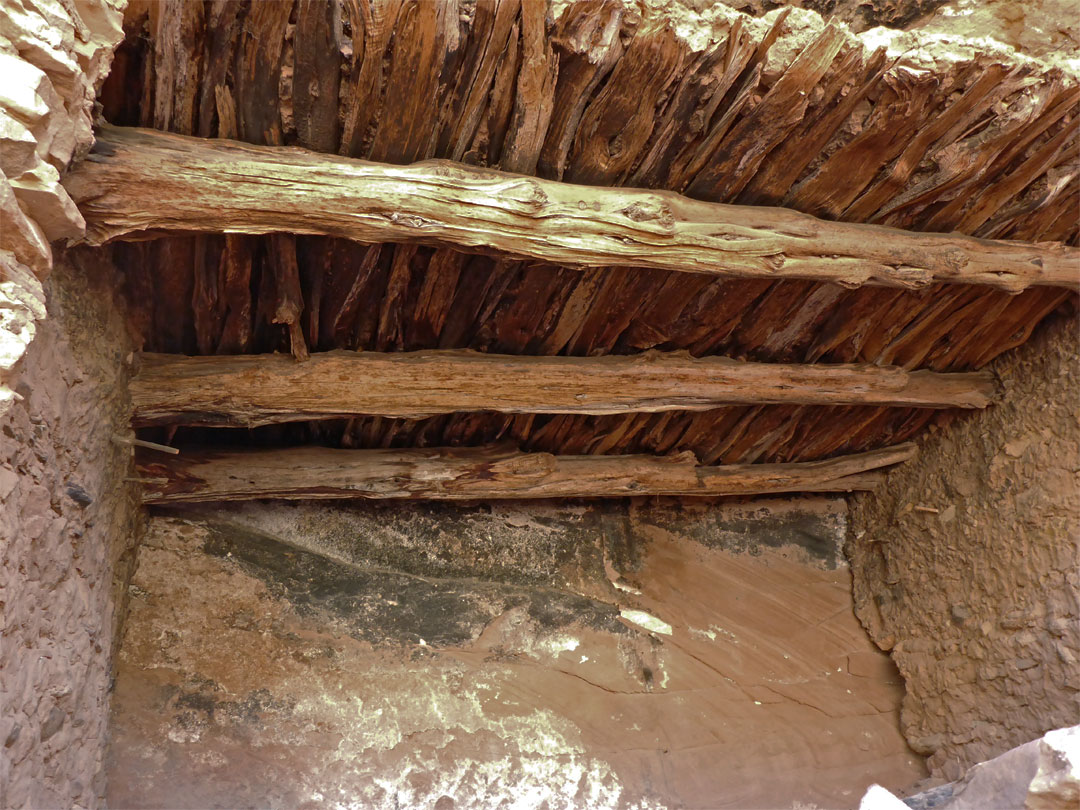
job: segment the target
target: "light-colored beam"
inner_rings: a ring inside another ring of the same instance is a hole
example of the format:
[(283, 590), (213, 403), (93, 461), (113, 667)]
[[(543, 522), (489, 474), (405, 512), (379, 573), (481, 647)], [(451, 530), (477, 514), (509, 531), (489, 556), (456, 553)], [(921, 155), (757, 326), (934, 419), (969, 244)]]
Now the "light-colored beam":
[(201, 139), (148, 130), (103, 126), (93, 152), (67, 175), (64, 184), (87, 221), (86, 241), (97, 245), (116, 238), (145, 238), (147, 231), (322, 234), (368, 242), (409, 242), (493, 251), (573, 267), (635, 266), (727, 276), (814, 280), (856, 287), (865, 283), (915, 288), (937, 282), (978, 284), (1016, 292), (1035, 284), (1080, 288), (1080, 251), (1060, 244), (994, 241), (953, 234), (924, 234), (871, 225), (830, 222), (785, 209), (704, 203), (669, 192), (581, 186), (440, 161), (395, 166), (348, 159), (294, 148), (254, 146), (231, 141)]
[(649, 495), (698, 496), (744, 495), (783, 492), (834, 492), (872, 489), (883, 480), (882, 468), (908, 460), (915, 454), (914, 445), (905, 444), (871, 452), (808, 463), (699, 466), (691, 453), (666, 457), (636, 455), (620, 456), (555, 456), (544, 453), (522, 453), (494, 448), (379, 450), (347, 450), (313, 447), (236, 452), (198, 451), (174, 457), (144, 458), (137, 468), (145, 480), (144, 500), (149, 503), (245, 500), (264, 498), (297, 499), (335, 498), (465, 500), (621, 497)]
[(857, 404), (916, 407), (985, 408), (997, 394), (994, 379), (988, 372), (945, 374), (866, 365), (812, 365), (751, 363), (716, 357), (696, 359), (684, 352), (598, 357), (537, 357), (493, 355), (467, 351), (430, 351), (394, 353), (336, 351), (318, 354), (301, 363), (286, 355), (200, 356), (145, 354), (130, 387), (136, 425), (179, 424), (251, 427), (273, 423), (363, 415), (414, 418), (457, 412), (616, 414), (678, 410), (699, 411), (729, 404)]

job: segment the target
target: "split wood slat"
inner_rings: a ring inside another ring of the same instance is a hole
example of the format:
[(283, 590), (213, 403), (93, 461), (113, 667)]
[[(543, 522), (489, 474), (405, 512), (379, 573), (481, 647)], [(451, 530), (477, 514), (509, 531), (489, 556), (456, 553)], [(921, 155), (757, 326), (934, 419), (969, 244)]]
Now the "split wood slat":
[(411, 449), (401, 450), (347, 450), (313, 447), (232, 452), (204, 450), (137, 464), (140, 476), (148, 481), (143, 502), (162, 503), (264, 499), (318, 499), (327, 498), (466, 500), (654, 496), (737, 496), (784, 492), (836, 492), (870, 490), (885, 480), (881, 469), (911, 459), (915, 453), (914, 444), (904, 444), (869, 452), (814, 462), (701, 466), (691, 452), (673, 456), (556, 456), (544, 453), (524, 453), (498, 448)]
[(1080, 287), (1080, 250), (1056, 243), (1025, 243), (985, 240), (954, 234), (922, 234), (880, 226), (823, 221), (791, 210), (698, 202), (670, 192), (586, 187), (438, 161), (399, 167), (323, 155), (296, 148), (266, 148), (230, 141), (201, 139), (147, 130), (105, 126), (91, 155), (70, 173), (64, 183), (87, 221), (87, 243), (98, 244), (147, 231), (165, 231), (325, 234), (367, 242), (393, 241), (491, 250), (573, 267), (632, 266), (730, 276), (825, 281), (852, 287), (869, 284), (917, 288), (937, 281), (984, 285), (1016, 293), (1032, 285)]
[[(1069, 148), (1078, 92), (1074, 77), (1017, 67), (978, 51), (944, 71), (918, 71), (845, 43), (812, 92), (802, 120), (763, 157), (756, 151), (774, 130), (738, 137), (744, 118), (786, 111), (773, 103), (758, 111), (781, 79), (788, 86), (803, 70), (789, 59), (791, 29), (782, 8), (767, 31), (740, 14), (725, 34), (700, 45), (642, 24), (618, 2), (581, 0), (546, 24), (558, 69), (554, 90), (542, 80), (546, 59), (526, 59), (520, 0), (479, 0), (461, 14), (437, 15), (412, 3), (346, 0), (343, 48), (325, 49), (321, 19), (338, 9), (300, 0), (283, 30), (266, 23), (294, 2), (257, 4), (160, 0), (149, 5), (144, 35), (125, 39), (101, 96), (106, 120), (269, 145), (280, 141), (357, 158), (398, 162), (434, 157), (508, 170), (531, 164), (545, 178), (682, 191), (720, 158), (761, 164), (737, 197), (726, 196), (750, 171), (699, 184), (698, 196), (714, 202), (788, 206), (823, 218), (868, 221), (918, 231), (958, 231), (985, 238), (1076, 243), (1080, 188)], [(867, 286), (834, 296), (831, 285), (775, 283), (768, 279), (731, 280), (693, 273), (598, 267), (582, 273), (500, 258), (390, 244), (369, 246), (342, 239), (299, 237), (295, 246), (304, 308), (298, 322), (312, 351), (459, 348), (505, 353), (592, 355), (660, 348), (775, 362), (892, 363), (944, 371), (977, 368), (1026, 339), (1044, 316), (1074, 295), (1060, 288), (1034, 287), (1017, 296), (957, 285), (915, 291)], [(416, 420), (375, 416), (289, 425), (288, 439), (347, 447), (438, 446), (511, 440), (524, 450), (562, 454), (695, 452), (704, 464), (799, 461), (902, 442), (944, 414), (924, 408), (780, 405), (605, 415), (466, 412)], [(133, 330), (151, 351), (208, 354), (290, 352), (290, 324), (271, 324), (282, 303), (272, 237), (200, 234), (117, 245)], [(545, 135), (513, 124), (518, 100), (554, 107)], [(298, 110), (314, 105), (326, 126), (305, 131)], [(407, 274), (399, 260), (396, 283), (389, 284), (399, 249), (413, 251)], [(407, 66), (422, 61), (426, 71), (418, 83)], [(340, 92), (334, 93), (331, 61), (341, 69)], [(334, 142), (334, 99), (342, 137)], [(590, 144), (588, 160), (573, 146)]]
[(317, 354), (300, 364), (287, 355), (197, 356), (147, 354), (130, 385), (136, 425), (184, 424), (252, 427), (283, 422), (371, 415), (410, 419), (466, 411), (494, 411), (504, 413), (620, 414), (629, 412), (702, 411), (729, 404), (860, 404), (941, 408), (985, 408), (996, 396), (996, 384), (990, 372), (945, 374), (857, 364), (831, 365), (751, 363), (720, 357), (694, 358), (683, 352), (597, 357), (515, 356), (451, 350), (398, 353), (335, 351)]

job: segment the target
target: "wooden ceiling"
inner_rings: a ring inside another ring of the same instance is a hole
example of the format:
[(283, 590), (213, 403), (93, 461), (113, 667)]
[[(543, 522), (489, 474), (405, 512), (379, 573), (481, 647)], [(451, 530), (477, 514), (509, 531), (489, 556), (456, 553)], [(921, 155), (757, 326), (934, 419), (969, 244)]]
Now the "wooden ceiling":
[[(1031, 63), (958, 62), (944, 74), (898, 67), (838, 29), (822, 27), (785, 71), (769, 70), (770, 50), (794, 37), (781, 15), (771, 27), (746, 19), (699, 51), (657, 21), (636, 19), (622, 3), (584, 0), (552, 21), (543, 2), (388, 2), (301, 0), (199, 3), (164, 0), (128, 10), (128, 35), (100, 98), (109, 122), (272, 145), (287, 144), (396, 164), (436, 157), (578, 183), (671, 189), (706, 201), (780, 205), (832, 219), (1017, 240), (1077, 243), (1080, 196), (1076, 150), (1078, 88), (1074, 79)], [(917, 291), (793, 281), (739, 280), (639, 268), (575, 269), (413, 245), (364, 245), (330, 237), (178, 235), (114, 246), (134, 321), (148, 351), (207, 355), (290, 351), (287, 310), (311, 351), (469, 349), (506, 354), (592, 356), (658, 349), (785, 363), (860, 362), (944, 371), (977, 369), (1026, 339), (1041, 320), (1076, 296), (1064, 288), (1033, 288), (1016, 295), (972, 286), (940, 285)], [(458, 413), (419, 419), (371, 417), (274, 425), (244, 431), (180, 428), (177, 441), (271, 446), (311, 443), (350, 448), (477, 446), (499, 441), (558, 454), (694, 453), (703, 464), (803, 461), (894, 445), (920, 432), (940, 412), (906, 407), (741, 404), (710, 410), (617, 415)], [(300, 289), (281, 284), (281, 256), (295, 253)]]

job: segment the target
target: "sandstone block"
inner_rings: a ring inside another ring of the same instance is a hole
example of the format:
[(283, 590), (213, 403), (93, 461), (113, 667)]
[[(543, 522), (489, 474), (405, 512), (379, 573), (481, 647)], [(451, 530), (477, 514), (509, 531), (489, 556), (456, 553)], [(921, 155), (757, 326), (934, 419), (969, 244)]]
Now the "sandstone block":
[(52, 263), (52, 252), (47, 238), (41, 227), (26, 215), (20, 206), (11, 185), (5, 176), (0, 173), (0, 215), (3, 219), (4, 226), (0, 233), (0, 250), (10, 251), (19, 262), (31, 268), (41, 278), (47, 277)]
[(8, 176), (16, 176), (30, 169), (36, 161), (36, 140), (30, 131), (24, 124), (5, 112), (0, 111), (0, 169)]
[(60, 176), (55, 167), (40, 161), (34, 168), (9, 181), (16, 197), (24, 211), (41, 227), (49, 241), (80, 237), (85, 232), (85, 223), (81, 214), (60, 183)]
[(76, 27), (75, 52), (93, 94), (108, 73), (114, 47), (123, 39), (123, 11), (127, 0), (74, 0), (73, 6), (78, 15), (74, 19)]
[(0, 370), (10, 370), (20, 358), (35, 334), (35, 314), (18, 299), (15, 283), (3, 281), (0, 285)]
[(59, 3), (29, 1), (25, 3), (7, 3), (0, 7), (0, 20), (21, 58), (42, 70), (50, 77), (56, 90), (63, 96), (70, 97), (80, 67), (73, 56), (74, 46), (74, 25)]

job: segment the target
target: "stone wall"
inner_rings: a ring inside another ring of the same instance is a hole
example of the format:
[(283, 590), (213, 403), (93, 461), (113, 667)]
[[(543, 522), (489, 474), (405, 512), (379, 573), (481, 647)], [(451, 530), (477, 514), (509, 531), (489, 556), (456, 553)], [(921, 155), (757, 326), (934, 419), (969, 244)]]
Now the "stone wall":
[(900, 681), (887, 656), (874, 648), (852, 613), (849, 573), (839, 554), (846, 514), (842, 499), (761, 500), (739, 506), (607, 503), (494, 505), (270, 503), (223, 507), (154, 518), (139, 555), (114, 699), (109, 774), (109, 805), (140, 808), (267, 807), (322, 808), (651, 808), (852, 807), (871, 780), (902, 789), (926, 774), (898, 731)]
[(82, 235), (84, 221), (59, 182), (63, 171), (91, 147), (95, 98), (121, 36), (123, 0), (11, 0), (0, 4), (0, 388), (0, 784), (0, 807), (95, 807), (104, 795), (103, 757), (116, 616), (121, 614), (136, 532), (136, 508), (122, 479), (129, 474), (130, 452), (112, 439), (129, 431), (125, 362), (130, 348), (124, 325), (113, 304), (111, 270), (105, 253), (57, 255), (54, 275), (54, 242)]
[(886, 489), (854, 500), (850, 551), (857, 613), (879, 647), (890, 651), (906, 682), (902, 729), (915, 750), (927, 755), (934, 773), (955, 780), (967, 767), (1057, 728), (1080, 722), (1080, 366), (1077, 362), (1077, 320), (1062, 316), (1052, 327), (993, 366), (1007, 390), (1003, 404), (930, 434), (922, 442), (919, 457), (891, 474)]
[(121, 41), (124, 0), (11, 0), (0, 4), (0, 219), (4, 223), (0, 230), (0, 415), (15, 398), (7, 378), (34, 336), (37, 321), (45, 317), (45, 293), (42, 286), (53, 264), (51, 242), (81, 236), (86, 223), (59, 182), (68, 165), (88, 151), (93, 142), (92, 125), (96, 93), (108, 71), (115, 46)]
[(110, 268), (102, 251), (59, 257), (47, 287), (49, 317), (38, 324), (38, 335), (9, 378), (19, 398), (0, 419), (0, 743), (0, 808), (98, 807), (104, 795), (103, 761), (116, 619), (121, 615), (139, 530), (137, 501), (123, 478), (131, 475), (131, 450), (113, 440), (115, 435), (130, 435), (126, 361), (130, 351), (124, 323), (111, 301)]

